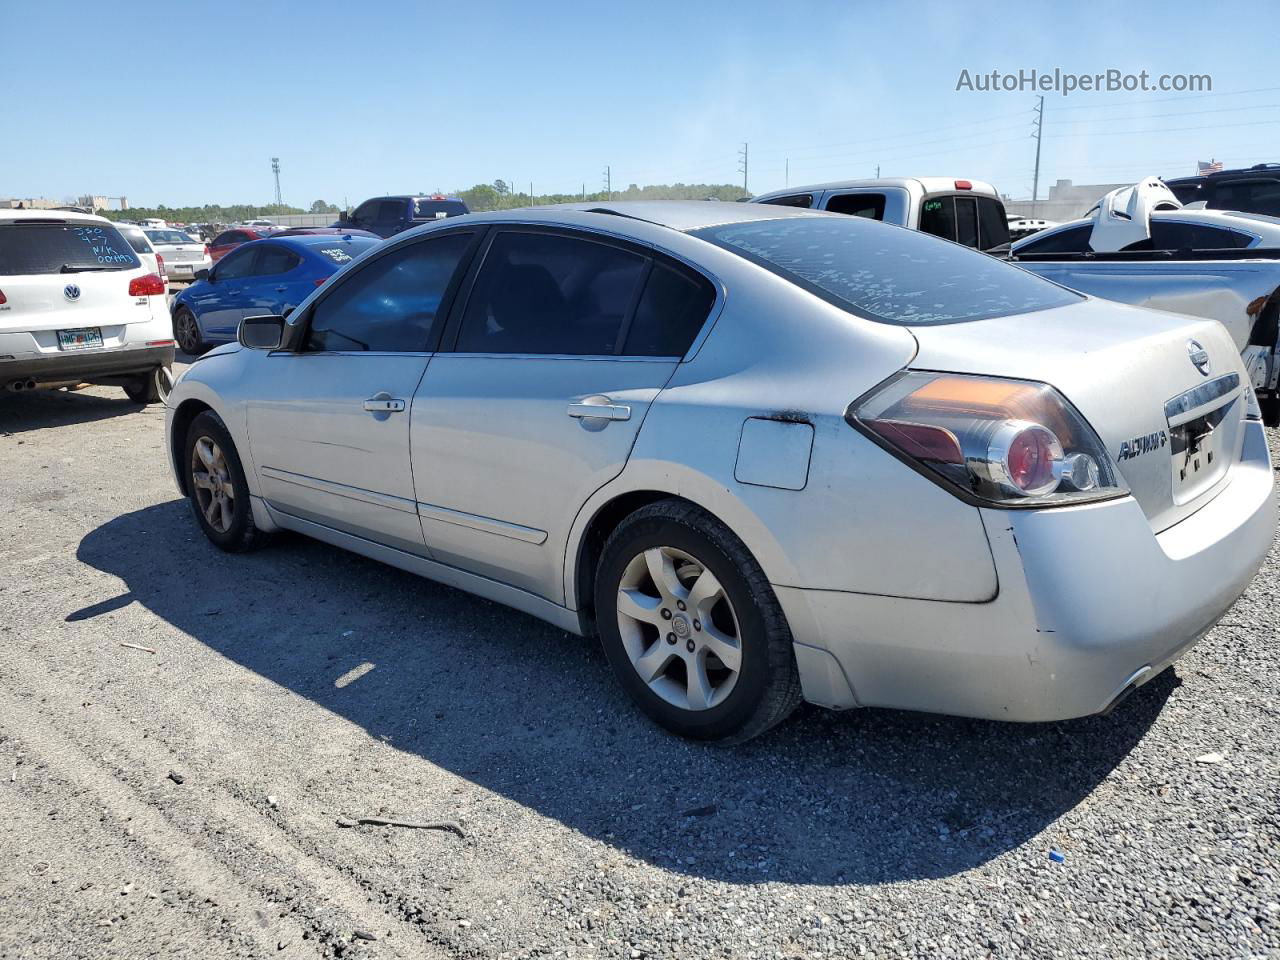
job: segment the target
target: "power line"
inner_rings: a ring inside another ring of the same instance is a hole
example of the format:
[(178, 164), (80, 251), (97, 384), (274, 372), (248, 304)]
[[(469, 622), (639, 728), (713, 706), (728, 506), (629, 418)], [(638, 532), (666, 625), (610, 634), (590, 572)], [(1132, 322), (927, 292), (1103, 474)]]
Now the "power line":
[(1237, 112), (1249, 110), (1280, 109), (1280, 104), (1260, 104), (1238, 107), (1217, 108), (1208, 110), (1192, 111), (1179, 111), (1161, 114), (1131, 115), (1111, 118), (1094, 118), (1085, 120), (1059, 121), (1052, 124), (1053, 127), (1111, 122), (1127, 122), (1172, 117), (1184, 117), (1211, 114), (1215, 115), (1228, 112)]
[(1274, 87), (1254, 88), (1245, 90), (1216, 92), (1199, 94), (1142, 99), (1109, 103), (1089, 104), (1058, 107), (1062, 111), (1097, 109), (1143, 103), (1149, 103), (1192, 100), (1224, 96), (1236, 96), (1280, 90), (1280, 87)]
[(1174, 128), (1138, 129), (1119, 131), (1106, 131), (1089, 134), (1082, 133), (1054, 134), (1047, 135), (1053, 138), (1073, 138), (1077, 139), (1088, 136), (1124, 136), (1145, 135), (1216, 129), (1224, 129), (1238, 127), (1248, 127), (1278, 124), (1280, 120), (1264, 120), (1229, 124), (1219, 124)]

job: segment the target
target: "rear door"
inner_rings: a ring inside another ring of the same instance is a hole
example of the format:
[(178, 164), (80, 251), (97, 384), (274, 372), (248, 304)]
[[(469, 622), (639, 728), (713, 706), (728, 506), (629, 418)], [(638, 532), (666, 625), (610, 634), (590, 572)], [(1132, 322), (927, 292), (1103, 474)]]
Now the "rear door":
[(405, 198), (382, 199), (379, 203), (376, 220), (370, 229), (381, 236), (388, 238), (402, 231), (410, 222), (410, 207), (411, 201)]
[(414, 496), (409, 439), (411, 410), (415, 391), (440, 334), (439, 322), (456, 287), (456, 278), (478, 235), (462, 231), (428, 237), (395, 248), (360, 265), (306, 310), (304, 340), (297, 351), (278, 351), (266, 356), (249, 405), (249, 429), (264, 498), (275, 508), (285, 513), (403, 550), (426, 554)]
[(434, 357), (414, 401), (412, 429), (414, 484), (427, 544), (434, 558), (563, 603), (564, 547), (572, 520), (589, 495), (622, 471), (646, 412), (705, 321), (717, 297), (708, 280), (648, 252), (592, 233), (510, 226), (494, 230), (471, 280), (469, 297), (453, 311), (454, 350)]

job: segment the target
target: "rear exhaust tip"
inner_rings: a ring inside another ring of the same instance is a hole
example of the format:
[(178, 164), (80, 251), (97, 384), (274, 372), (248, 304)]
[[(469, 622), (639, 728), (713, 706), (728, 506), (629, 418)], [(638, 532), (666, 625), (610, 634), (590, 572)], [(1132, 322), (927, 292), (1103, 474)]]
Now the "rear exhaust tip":
[(12, 381), (7, 384), (7, 389), (11, 392), (21, 392), (34, 389), (36, 385), (33, 379), (19, 380)]
[(1100, 711), (1099, 715), (1108, 716), (1141, 686), (1148, 677), (1152, 667), (1148, 664), (1135, 671), (1124, 683), (1118, 693), (1114, 695), (1107, 705)]

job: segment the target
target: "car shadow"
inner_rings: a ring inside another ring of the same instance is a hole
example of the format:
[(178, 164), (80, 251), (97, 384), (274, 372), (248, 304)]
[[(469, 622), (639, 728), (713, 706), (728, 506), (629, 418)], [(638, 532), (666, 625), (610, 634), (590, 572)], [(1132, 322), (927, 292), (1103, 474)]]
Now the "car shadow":
[(63, 389), (42, 389), (0, 395), (0, 435), (13, 435), (37, 430), (90, 422), (134, 414), (148, 408), (127, 398), (122, 388), (107, 388), (119, 393), (118, 397), (106, 397), (95, 394)]
[[(285, 536), (269, 549), (248, 555), (225, 555), (204, 541), (185, 501), (176, 500), (117, 517), (88, 534), (77, 549), (79, 560), (123, 580), (128, 592), (61, 615), (70, 620), (90, 619), (135, 601), (220, 654), (362, 727), (372, 736), (472, 781), (600, 841), (672, 871), (732, 882), (870, 883), (945, 876), (971, 868), (1030, 841), (1089, 795), (1143, 737), (1178, 681), (1169, 670), (1130, 697), (1112, 715), (1056, 724), (1014, 725), (881, 710), (837, 714), (806, 707), (766, 736), (731, 749), (681, 741), (650, 724), (625, 701), (598, 646), (514, 611), (305, 538)], [(199, 589), (193, 591), (190, 571), (199, 569)]]

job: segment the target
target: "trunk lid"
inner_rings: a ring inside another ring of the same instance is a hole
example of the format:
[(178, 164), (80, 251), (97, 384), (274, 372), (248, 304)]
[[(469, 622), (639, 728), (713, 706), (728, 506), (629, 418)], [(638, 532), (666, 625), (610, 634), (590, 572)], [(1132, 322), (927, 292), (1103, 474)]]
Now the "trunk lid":
[(912, 328), (920, 347), (912, 368), (1019, 378), (1049, 383), (1071, 402), (1095, 430), (1156, 532), (1163, 530), (1195, 512), (1222, 490), (1241, 454), (1248, 380), (1233, 341), (1219, 323), (1092, 299), (1076, 305), (980, 321)]

